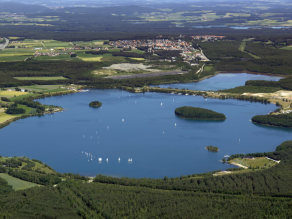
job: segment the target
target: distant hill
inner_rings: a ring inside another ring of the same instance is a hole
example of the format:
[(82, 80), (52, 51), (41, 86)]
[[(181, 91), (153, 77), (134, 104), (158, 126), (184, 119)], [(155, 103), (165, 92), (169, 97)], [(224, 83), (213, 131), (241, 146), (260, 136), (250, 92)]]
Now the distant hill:
[(0, 12), (18, 13), (25, 13), (23, 14), (32, 13), (37, 13), (50, 10), (46, 7), (37, 5), (32, 5), (19, 3), (13, 2), (1, 2), (0, 5)]
[(97, 14), (112, 15), (110, 14), (120, 15), (124, 14), (128, 16), (133, 15), (136, 13), (140, 14), (142, 13), (161, 12), (160, 10), (154, 8), (137, 6), (135, 5), (131, 5), (127, 6), (123, 6), (105, 7), (68, 7), (55, 10), (58, 12), (64, 12), (68, 11), (72, 13), (76, 13), (93, 14)]

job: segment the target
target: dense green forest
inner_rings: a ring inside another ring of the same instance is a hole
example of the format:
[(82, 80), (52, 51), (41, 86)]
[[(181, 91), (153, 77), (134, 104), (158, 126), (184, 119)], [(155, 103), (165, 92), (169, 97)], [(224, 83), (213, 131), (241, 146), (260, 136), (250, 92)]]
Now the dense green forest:
[(191, 107), (183, 106), (185, 107), (180, 107), (175, 109), (175, 114), (180, 117), (188, 119), (195, 119), (212, 120), (225, 120), (226, 118), (226, 116), (224, 114), (220, 113), (210, 110), (198, 107)]
[(98, 101), (94, 101), (90, 102), (89, 106), (92, 107), (97, 108), (102, 106), (102, 103)]
[(270, 115), (257, 115), (253, 117), (252, 118), (252, 122), (264, 125), (274, 126), (279, 127), (292, 128), (292, 113), (287, 113), (289, 114)]
[(214, 152), (218, 152), (219, 150), (219, 148), (218, 147), (210, 146), (206, 146), (206, 149), (209, 151)]
[[(139, 63), (129, 58), (140, 58), (149, 59), (152, 66), (173, 65), (177, 68), (188, 72), (184, 74), (120, 80), (109, 79), (94, 75), (93, 71), (119, 63), (118, 61), (95, 62), (38, 61), (31, 59), (20, 62), (1, 62), (0, 75), (0, 88), (36, 85), (56, 85), (61, 83), (81, 85), (90, 88), (120, 88), (132, 91), (136, 88), (155, 84), (196, 81), (214, 75), (218, 72), (252, 72), (286, 76), (278, 81), (247, 81), (245, 86), (222, 91), (229, 93), (259, 92), (268, 93), (280, 90), (292, 90), (292, 54), (290, 48), (292, 44), (292, 29), (275, 29), (267, 28), (245, 29), (235, 29), (215, 26), (227, 24), (236, 25), (264, 23), (268, 20), (277, 23), (288, 23), (292, 20), (291, 5), (282, 3), (265, 2), (264, 6), (258, 2), (244, 2), (240, 3), (228, 2), (197, 2), (196, 5), (185, 3), (154, 4), (148, 1), (147, 6), (117, 6), (105, 8), (95, 7), (64, 7), (52, 8), (36, 5), (28, 5), (1, 1), (0, 10), (2, 16), (8, 13), (18, 13), (26, 19), (16, 25), (1, 16), (1, 37), (19, 37), (19, 41), (26, 39), (51, 39), (69, 42), (78, 41), (136, 39), (155, 39), (162, 34), (162, 38), (175, 39), (182, 39), (203, 50), (205, 55), (211, 60), (208, 64), (213, 69), (197, 74), (198, 68), (190, 66), (178, 58), (176, 63), (160, 62), (160, 59), (168, 59), (174, 56), (179, 56), (180, 51), (158, 51), (155, 55), (148, 53), (146, 48), (138, 48), (146, 52), (142, 54), (131, 52), (87, 51), (88, 56), (109, 53), (113, 56), (123, 56), (126, 62)], [(220, 170), (204, 173), (192, 173), (171, 178), (165, 177), (160, 179), (123, 177), (117, 178), (98, 174), (91, 183), (90, 178), (70, 173), (59, 173), (36, 159), (18, 158), (0, 159), (0, 173), (40, 185), (29, 189), (14, 191), (7, 181), (0, 177), (0, 219), (53, 218), (165, 218), (292, 218), (292, 141), (285, 141), (272, 152), (231, 155), (227, 161), (244, 156), (267, 157), (281, 162), (270, 167), (266, 166), (256, 169), (231, 168), (232, 174), (216, 175)], [(50, 95), (39, 93), (34, 96), (24, 98), (8, 103), (9, 99), (2, 96), (1, 100), (7, 102), (8, 106), (6, 113), (16, 114), (26, 112), (17, 105), (23, 105), (34, 109), (36, 113), (45, 113), (44, 105), (32, 100)], [(196, 107), (180, 107), (175, 110), (175, 114), (181, 117), (191, 119), (226, 119), (224, 114)], [(254, 116), (252, 121), (257, 123), (292, 128), (292, 118), (291, 114)], [(64, 76), (67, 80), (18, 80), (14, 78), (27, 76)], [(215, 41), (193, 40), (193, 35), (214, 35), (225, 36), (225, 39)], [(237, 99), (269, 103), (266, 99), (241, 96)], [(179, 26), (175, 20), (167, 19), (178, 12), (182, 18)], [(160, 13), (155, 22), (146, 20), (156, 13)], [(190, 21), (190, 17), (205, 16), (196, 22)], [(196, 28), (193, 26), (206, 26), (215, 24), (214, 28)], [(212, 151), (217, 151), (218, 147), (206, 146)], [(44, 168), (38, 169), (39, 163)]]

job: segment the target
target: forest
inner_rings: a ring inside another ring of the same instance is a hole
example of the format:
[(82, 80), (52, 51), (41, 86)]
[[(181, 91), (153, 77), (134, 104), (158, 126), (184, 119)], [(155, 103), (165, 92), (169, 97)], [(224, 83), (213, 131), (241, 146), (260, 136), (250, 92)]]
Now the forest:
[(288, 114), (269, 115), (257, 115), (253, 117), (252, 118), (252, 122), (257, 123), (263, 125), (273, 126), (280, 127), (288, 128), (292, 128), (292, 113), (288, 113)]
[(220, 113), (210, 110), (198, 107), (190, 107), (184, 106), (175, 109), (175, 114), (180, 117), (183, 118), (189, 119), (193, 119), (212, 120), (225, 120), (226, 118), (226, 116), (224, 114)]
[(97, 108), (102, 106), (102, 103), (98, 101), (93, 101), (89, 103), (89, 106), (92, 107)]
[[(242, 9), (235, 10), (234, 2), (221, 3), (211, 2), (201, 2), (197, 8), (187, 4), (156, 4), (149, 2), (146, 6), (115, 6), (106, 8), (90, 7), (68, 7), (51, 9), (38, 5), (29, 5), (1, 1), (0, 12), (20, 13), (27, 19), (20, 24), (13, 25), (7, 20), (1, 19), (1, 37), (19, 37), (19, 41), (26, 39), (53, 39), (67, 42), (96, 40), (153, 39), (160, 35), (164, 38), (182, 38), (203, 50), (205, 55), (211, 60), (207, 65), (212, 66), (211, 70), (197, 74), (197, 68), (191, 66), (178, 59), (174, 66), (188, 72), (184, 74), (120, 80), (109, 79), (93, 75), (92, 71), (118, 63), (116, 61), (96, 62), (37, 61), (32, 59), (20, 62), (1, 62), (0, 75), (0, 88), (40, 85), (76, 84), (91, 88), (114, 88), (132, 91), (137, 87), (166, 83), (191, 82), (212, 76), (219, 72), (252, 72), (286, 76), (278, 81), (249, 81), (243, 86), (223, 91), (233, 93), (256, 92), (273, 92), (283, 89), (292, 91), (292, 57), (290, 49), (292, 42), (292, 29), (255, 28), (251, 29), (233, 29), (228, 27), (194, 28), (193, 26), (236, 24), (237, 25), (267, 21), (287, 22), (292, 19), (291, 6), (280, 4), (275, 8), (273, 2), (264, 2), (269, 6), (264, 9), (260, 7), (250, 8), (252, 2), (241, 3)], [(38, 186), (28, 189), (15, 191), (8, 181), (0, 177), (0, 219), (53, 218), (164, 218), (292, 218), (292, 141), (286, 141), (276, 147), (276, 151), (231, 155), (227, 161), (245, 156), (267, 157), (281, 162), (270, 167), (266, 166), (256, 169), (230, 168), (231, 174), (217, 175), (221, 170), (203, 173), (192, 173), (171, 178), (166, 177), (157, 179), (143, 178), (113, 177), (99, 174), (93, 179), (73, 173), (59, 173), (39, 160), (14, 157), (0, 160), (0, 174), (38, 184)], [(130, 58), (139, 58), (150, 59), (153, 66), (167, 65), (159, 60), (179, 56), (179, 51), (158, 51), (156, 55), (147, 53), (140, 54), (129, 51), (88, 51), (87, 54), (97, 55), (109, 53), (113, 56), (124, 56), (126, 62), (130, 62)], [(46, 110), (40, 103), (32, 100), (52, 95), (61, 95), (61, 93), (47, 94), (40, 92), (33, 96), (14, 101), (5, 113), (16, 114), (24, 111), (19, 105), (30, 107), (40, 114)], [(224, 114), (201, 108), (182, 107), (175, 110), (175, 114), (183, 118), (194, 119), (226, 119)], [(292, 128), (291, 114), (253, 116), (252, 121), (257, 123)], [(64, 76), (67, 80), (18, 80), (14, 77), (28, 77), (30, 76)], [(224, 40), (212, 41), (193, 40), (193, 35), (216, 35), (225, 36)], [(167, 17), (179, 12), (183, 19), (180, 26)], [(150, 17), (153, 12), (165, 17), (154, 22), (148, 21), (144, 17)], [(238, 100), (269, 102), (269, 100), (240, 96)], [(191, 16), (205, 16), (207, 21), (189, 22)], [(208, 146), (211, 151), (217, 151), (218, 147)], [(249, 16), (237, 15), (248, 11)], [(33, 20), (44, 20), (32, 25)], [(0, 98), (8, 104), (10, 99)]]

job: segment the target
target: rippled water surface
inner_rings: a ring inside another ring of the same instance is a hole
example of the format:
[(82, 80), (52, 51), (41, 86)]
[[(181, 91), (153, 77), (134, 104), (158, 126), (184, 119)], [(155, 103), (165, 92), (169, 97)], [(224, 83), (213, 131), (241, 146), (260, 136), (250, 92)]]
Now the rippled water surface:
[(188, 83), (174, 84), (167, 84), (159, 85), (159, 87), (169, 88), (167, 87), (176, 88), (180, 88), (178, 89), (185, 88), (191, 90), (199, 90), (206, 91), (211, 90), (215, 91), (220, 90), (234, 88), (238, 86), (242, 86), (246, 84), (244, 83), (249, 80), (258, 80), (277, 81), (279, 80), (283, 77), (274, 76), (260, 75), (243, 73), (237, 74), (239, 73), (228, 73), (224, 74), (219, 74), (213, 77), (204, 80), (199, 82)]
[[(60, 172), (70, 172), (93, 176), (100, 173), (114, 176), (145, 177), (160, 178), (165, 176), (172, 177), (222, 169), (232, 167), (220, 162), (224, 155), (240, 153), (271, 151), (282, 142), (291, 138), (292, 131), (288, 129), (268, 127), (253, 124), (250, 120), (254, 115), (265, 114), (277, 108), (274, 104), (267, 105), (234, 100), (227, 100), (205, 99), (201, 97), (154, 93), (134, 94), (119, 90), (90, 90), (89, 92), (57, 97), (46, 98), (39, 101), (45, 104), (59, 105), (68, 110), (61, 113), (39, 117), (35, 117), (19, 120), (0, 130), (1, 156), (24, 156), (41, 160)], [(197, 121), (181, 119), (175, 116), (174, 109), (181, 106), (197, 106), (223, 113), (227, 116), (227, 120), (223, 122)], [(88, 103), (95, 100), (103, 102), (102, 108), (95, 109), (88, 107)], [(209, 145), (217, 146), (221, 150), (217, 153), (208, 152), (204, 147)], [(215, 84), (204, 82), (207, 90), (212, 88)], [(93, 153), (93, 160), (89, 159), (83, 152)], [(102, 158), (102, 162), (98, 162), (98, 158)], [(127, 162), (130, 157), (133, 162)]]

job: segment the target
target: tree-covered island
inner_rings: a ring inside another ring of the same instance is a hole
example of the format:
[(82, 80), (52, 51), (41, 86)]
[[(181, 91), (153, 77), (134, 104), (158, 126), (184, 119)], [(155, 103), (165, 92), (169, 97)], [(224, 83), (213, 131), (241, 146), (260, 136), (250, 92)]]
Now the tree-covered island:
[(214, 152), (218, 152), (219, 150), (219, 148), (218, 147), (210, 146), (206, 146), (206, 149), (209, 151)]
[(292, 113), (288, 113), (288, 114), (268, 115), (257, 115), (251, 118), (253, 123), (257, 123), (263, 125), (273, 126), (278, 127), (292, 128)]
[(225, 120), (226, 118), (226, 116), (224, 114), (220, 113), (210, 110), (198, 107), (190, 107), (184, 106), (175, 109), (175, 114), (180, 117), (182, 118), (191, 119), (211, 120)]
[(94, 101), (90, 102), (89, 106), (92, 107), (97, 108), (102, 106), (102, 103), (98, 101)]

